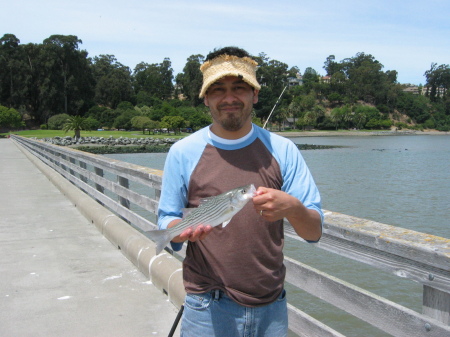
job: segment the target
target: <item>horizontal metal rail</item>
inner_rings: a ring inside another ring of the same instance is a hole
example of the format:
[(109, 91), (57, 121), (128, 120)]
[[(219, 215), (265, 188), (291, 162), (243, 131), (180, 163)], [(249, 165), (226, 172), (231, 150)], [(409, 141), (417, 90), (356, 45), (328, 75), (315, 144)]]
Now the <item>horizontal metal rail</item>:
[[(327, 211), (323, 236), (316, 247), (351, 259), (382, 270), (391, 274), (423, 284), (423, 313), (419, 313), (306, 265), (289, 257), (285, 257), (285, 264), (287, 268), (287, 282), (331, 304), (393, 336), (450, 336), (450, 239), (443, 238), (341, 214)], [(157, 228), (151, 218), (156, 219), (157, 210), (163, 172), (104, 157), (17, 136), (11, 137), (72, 183), (133, 226), (145, 234), (147, 230)], [(289, 328), (300, 336), (344, 336), (289, 303)], [(285, 222), (285, 236), (301, 241), (289, 223)], [(154, 197), (149, 197), (148, 188), (152, 191)], [(184, 258), (184, 249), (178, 254)]]

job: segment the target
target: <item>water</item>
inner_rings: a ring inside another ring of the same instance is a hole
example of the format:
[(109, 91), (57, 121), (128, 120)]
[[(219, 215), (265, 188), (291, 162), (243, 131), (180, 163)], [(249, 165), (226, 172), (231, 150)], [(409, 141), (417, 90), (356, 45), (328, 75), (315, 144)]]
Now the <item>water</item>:
[[(338, 145), (347, 147), (324, 150), (309, 150), (302, 153), (313, 175), (321, 193), (324, 209), (351, 215), (442, 237), (450, 238), (450, 222), (448, 216), (450, 199), (450, 136), (409, 135), (411, 136), (371, 136), (307, 137), (291, 138), (297, 144)], [(292, 240), (286, 240), (285, 254), (314, 267), (416, 311), (422, 312), (422, 286), (411, 281), (397, 277), (321, 250), (315, 247)], [(314, 317), (324, 322), (347, 336), (369, 336), (380, 337), (388, 335), (354, 318), (300, 290), (287, 286), (289, 294), (289, 301)], [(163, 170), (166, 154), (116, 154), (108, 157)]]

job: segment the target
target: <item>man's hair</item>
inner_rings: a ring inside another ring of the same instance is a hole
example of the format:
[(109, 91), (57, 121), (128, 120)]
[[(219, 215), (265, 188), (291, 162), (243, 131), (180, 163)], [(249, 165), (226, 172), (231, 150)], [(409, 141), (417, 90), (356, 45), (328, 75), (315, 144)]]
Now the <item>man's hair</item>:
[(249, 57), (252, 58), (250, 54), (246, 51), (243, 49), (237, 47), (231, 46), (227, 47), (224, 47), (219, 49), (215, 49), (207, 55), (205, 61), (208, 61), (213, 59), (221, 55), (225, 55), (236, 56), (241, 58), (245, 57)]

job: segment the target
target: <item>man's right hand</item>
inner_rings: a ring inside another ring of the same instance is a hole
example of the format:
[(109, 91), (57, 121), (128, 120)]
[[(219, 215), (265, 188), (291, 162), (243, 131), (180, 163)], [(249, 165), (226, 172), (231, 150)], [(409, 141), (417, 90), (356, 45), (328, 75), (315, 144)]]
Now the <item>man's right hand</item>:
[[(206, 226), (200, 225), (194, 230), (191, 228), (189, 228), (184, 231), (179, 235), (173, 238), (171, 242), (180, 243), (188, 240), (192, 242), (195, 242), (199, 240), (203, 240), (212, 230), (213, 228), (209, 225)], [(183, 219), (176, 219), (169, 223), (168, 228), (170, 228), (176, 226)]]

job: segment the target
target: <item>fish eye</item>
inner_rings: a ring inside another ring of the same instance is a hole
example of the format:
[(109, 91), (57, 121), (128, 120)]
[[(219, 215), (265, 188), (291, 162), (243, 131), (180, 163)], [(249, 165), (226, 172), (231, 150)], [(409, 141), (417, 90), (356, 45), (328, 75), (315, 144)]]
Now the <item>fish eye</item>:
[(242, 195), (243, 194), (246, 194), (247, 192), (245, 188), (241, 190)]

